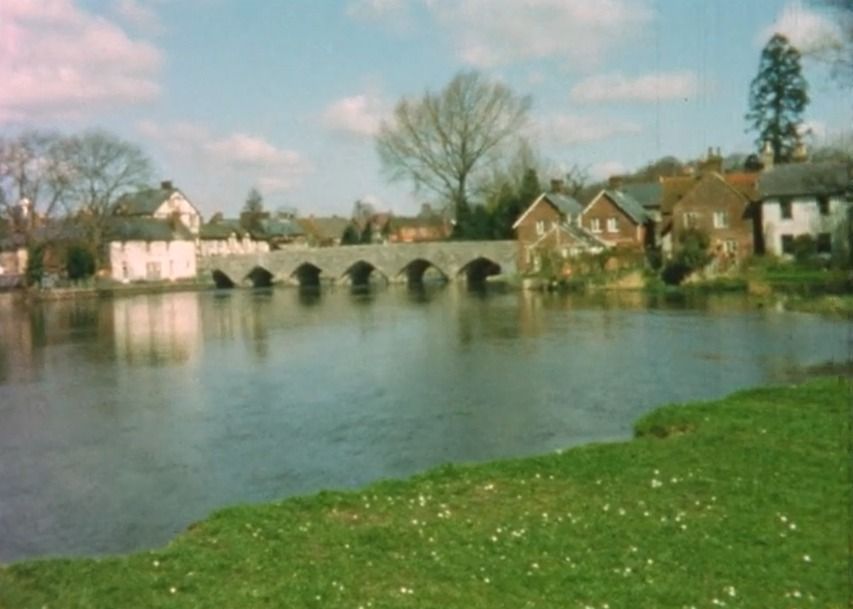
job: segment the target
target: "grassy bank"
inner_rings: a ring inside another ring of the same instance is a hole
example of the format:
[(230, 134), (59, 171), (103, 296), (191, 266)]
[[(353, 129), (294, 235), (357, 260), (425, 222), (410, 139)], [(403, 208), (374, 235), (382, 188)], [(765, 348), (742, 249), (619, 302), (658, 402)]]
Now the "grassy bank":
[(592, 445), (542, 457), (471, 466), (446, 467), (406, 481), (380, 483), (356, 493), (329, 493), (272, 504), (225, 509), (193, 527), (164, 549), (120, 558), (36, 561), (0, 568), (0, 608), (57, 607), (199, 607), (486, 608), (505, 607), (684, 608), (846, 607), (849, 599), (848, 548), (850, 491), (849, 466), (849, 384), (839, 379), (823, 379), (801, 386), (745, 391), (716, 402), (661, 408), (637, 423), (637, 440), (620, 444)]

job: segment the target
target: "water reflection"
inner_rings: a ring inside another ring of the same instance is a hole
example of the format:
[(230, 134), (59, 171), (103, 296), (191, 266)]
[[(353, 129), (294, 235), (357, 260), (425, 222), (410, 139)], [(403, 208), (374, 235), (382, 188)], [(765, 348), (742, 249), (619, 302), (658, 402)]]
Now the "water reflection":
[(192, 521), (223, 505), (363, 484), (381, 477), (403, 476), (447, 461), (470, 461), (544, 452), (581, 442), (626, 437), (637, 417), (659, 403), (711, 398), (745, 386), (788, 379), (793, 368), (848, 358), (848, 322), (761, 310), (742, 297), (704, 298), (674, 302), (641, 293), (573, 295), (518, 293), (487, 285), (485, 290), (425, 285), (361, 290), (254, 289), (50, 303), (27, 308), (0, 297), (0, 562), (49, 553), (119, 552), (161, 544)]
[(113, 325), (112, 329), (115, 357), (131, 365), (161, 366), (188, 362), (198, 356), (201, 343), (201, 321), (198, 295), (194, 293), (146, 295), (132, 298), (116, 298), (111, 301)]

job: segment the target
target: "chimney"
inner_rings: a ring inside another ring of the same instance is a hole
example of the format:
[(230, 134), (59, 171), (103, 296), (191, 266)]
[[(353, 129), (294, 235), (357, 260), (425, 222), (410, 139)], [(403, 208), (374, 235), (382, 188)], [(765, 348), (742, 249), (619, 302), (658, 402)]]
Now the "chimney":
[(608, 188), (611, 189), (617, 190), (621, 188), (623, 184), (623, 177), (618, 175), (608, 177)]
[(174, 188), (171, 180), (163, 180), (165, 181), (161, 181), (161, 189), (164, 190), (171, 190)]
[(723, 159), (720, 153), (720, 149), (718, 147), (715, 153), (714, 147), (709, 147), (706, 159), (699, 162), (699, 167), (700, 173), (713, 172), (722, 173)]
[(563, 193), (565, 188), (564, 187), (564, 181), (561, 179), (551, 179), (550, 184), (551, 182), (551, 192), (556, 193)]
[(802, 163), (808, 161), (808, 152), (805, 143), (800, 140), (799, 139), (792, 153), (792, 161), (796, 163)]
[(765, 140), (763, 148), (760, 155), (760, 160), (762, 164), (764, 172), (765, 171), (772, 169), (774, 164), (774, 152), (770, 140)]

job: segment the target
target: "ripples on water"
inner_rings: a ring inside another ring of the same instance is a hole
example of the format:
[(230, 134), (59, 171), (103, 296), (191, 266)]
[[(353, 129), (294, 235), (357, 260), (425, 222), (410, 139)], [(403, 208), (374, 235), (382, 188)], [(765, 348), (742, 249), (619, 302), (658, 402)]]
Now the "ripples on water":
[(850, 324), (844, 321), (757, 309), (741, 296), (670, 302), (635, 293), (592, 297), (555, 296), (494, 290), (470, 291), (451, 286), (443, 289), (303, 292), (293, 289), (166, 294), (48, 303), (28, 309), (0, 294), (0, 562), (41, 555), (117, 553), (162, 544), (191, 522), (226, 504), (267, 500), (327, 488), (350, 488), (379, 478), (404, 476), (447, 461), (472, 461), (545, 452), (584, 442), (627, 438), (635, 418), (660, 403), (716, 397), (742, 387), (785, 380), (805, 366), (848, 361)]

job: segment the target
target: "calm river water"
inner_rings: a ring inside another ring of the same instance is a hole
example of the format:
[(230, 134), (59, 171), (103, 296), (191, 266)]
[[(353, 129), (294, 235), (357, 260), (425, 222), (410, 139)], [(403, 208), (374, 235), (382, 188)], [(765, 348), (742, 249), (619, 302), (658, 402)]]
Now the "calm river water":
[(38, 556), (117, 553), (161, 545), (193, 521), (224, 505), (268, 500), (328, 488), (350, 488), (384, 477), (400, 477), (446, 462), (474, 461), (545, 452), (585, 442), (628, 438), (633, 420), (663, 402), (719, 397), (737, 388), (787, 380), (801, 367), (848, 360), (851, 324), (844, 321), (753, 308), (744, 298), (711, 298), (687, 304), (658, 302), (640, 294), (585, 298), (495, 291), (472, 292), (453, 286), (427, 292), (393, 288), (358, 295), (343, 289), (307, 294), (292, 289), (167, 294), (49, 303), (26, 309), (0, 294), (0, 563)]

